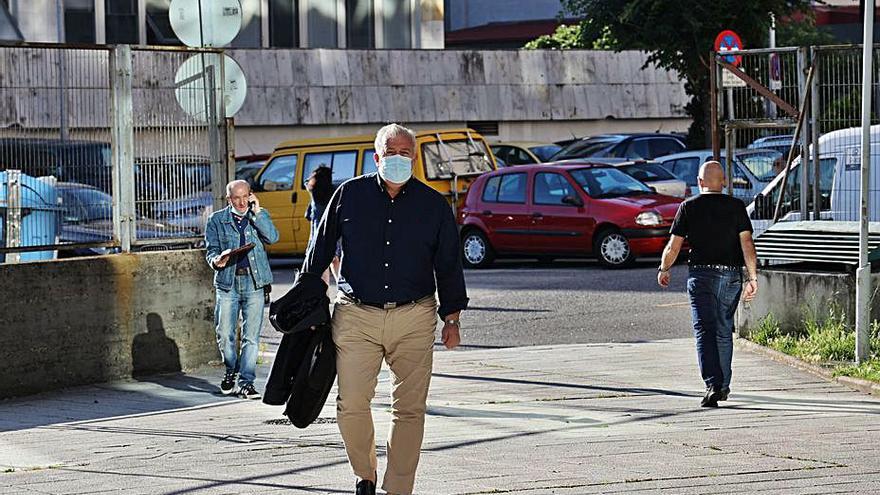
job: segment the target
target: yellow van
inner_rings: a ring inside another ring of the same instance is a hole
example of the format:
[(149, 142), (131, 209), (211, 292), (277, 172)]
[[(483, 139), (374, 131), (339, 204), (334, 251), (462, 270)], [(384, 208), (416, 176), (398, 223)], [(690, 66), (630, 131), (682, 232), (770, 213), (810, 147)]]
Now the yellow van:
[[(300, 255), (306, 251), (310, 233), (310, 226), (304, 215), (311, 199), (303, 183), (318, 166), (331, 167), (333, 180), (336, 185), (356, 176), (377, 171), (374, 159), (374, 135), (287, 141), (278, 145), (266, 164), (254, 179), (254, 190), (262, 206), (268, 209), (280, 234), (280, 241), (266, 247), (269, 254)], [(413, 176), (448, 197), (454, 207), (460, 207), (470, 183), (478, 176), (496, 168), (494, 158), (481, 134), (469, 129), (435, 130), (417, 132), (416, 155), (413, 162)]]

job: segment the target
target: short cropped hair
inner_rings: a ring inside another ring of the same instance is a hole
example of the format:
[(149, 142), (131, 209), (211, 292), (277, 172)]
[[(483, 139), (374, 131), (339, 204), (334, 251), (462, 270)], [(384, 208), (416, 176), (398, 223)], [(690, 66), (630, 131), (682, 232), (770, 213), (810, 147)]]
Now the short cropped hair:
[(385, 156), (387, 141), (392, 138), (402, 136), (406, 136), (412, 143), (414, 149), (416, 144), (416, 135), (412, 130), (398, 124), (394, 123), (385, 126), (379, 129), (374, 142), (375, 152), (380, 156)]
[(236, 187), (243, 186), (247, 187), (247, 188), (250, 193), (250, 185), (247, 181), (243, 180), (233, 180), (226, 185), (226, 197), (231, 198), (233, 191)]

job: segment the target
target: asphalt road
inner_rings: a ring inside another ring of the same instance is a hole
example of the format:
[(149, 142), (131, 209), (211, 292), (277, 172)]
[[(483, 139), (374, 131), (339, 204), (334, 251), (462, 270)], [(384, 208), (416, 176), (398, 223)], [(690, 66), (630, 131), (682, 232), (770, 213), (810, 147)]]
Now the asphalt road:
[[(691, 335), (689, 308), (685, 291), (686, 266), (678, 265), (673, 268), (671, 287), (665, 290), (656, 285), (656, 269), (659, 259), (647, 259), (630, 268), (619, 270), (605, 269), (592, 260), (563, 261), (541, 264), (530, 261), (501, 261), (491, 269), (465, 271), (471, 307), (462, 316), (463, 349), (558, 344), (650, 341), (660, 339), (687, 337)], [(272, 260), (276, 280), (272, 297), (279, 297), (288, 290), (292, 281), (293, 269), (299, 267), (299, 260)]]

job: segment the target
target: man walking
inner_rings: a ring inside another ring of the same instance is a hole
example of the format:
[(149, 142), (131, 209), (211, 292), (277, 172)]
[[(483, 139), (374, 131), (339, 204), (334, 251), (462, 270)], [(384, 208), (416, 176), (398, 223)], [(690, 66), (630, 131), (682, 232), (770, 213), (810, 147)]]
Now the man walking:
[(392, 380), (392, 423), (387, 443), (387, 466), (382, 487), (390, 494), (412, 494), (423, 436), (427, 396), (432, 369), (432, 353), (438, 312), (443, 321), (442, 341), (449, 350), (460, 344), (459, 317), (468, 302), (458, 248), (458, 233), (453, 213), (443, 196), (412, 177), (412, 163), (417, 149), (414, 132), (395, 123), (379, 129), (374, 144), (378, 172), (348, 180), (334, 193), (307, 254), (303, 270), (321, 276), (336, 255), (337, 239), (342, 243), (342, 278), (347, 282), (339, 288), (332, 321), (332, 332), (337, 351), (338, 394), (337, 419), (350, 464), (357, 478), (356, 495), (375, 495), (377, 462), (371, 406), (383, 358), (389, 364)]
[[(701, 194), (687, 200), (681, 204), (671, 228), (671, 238), (664, 250), (658, 274), (658, 284), (667, 288), (671, 277), (669, 271), (675, 261), (686, 238), (690, 246), (688, 289), (700, 371), (707, 388), (701, 403), (701, 407), (717, 407), (719, 401), (727, 400), (730, 390), (731, 375), (733, 318), (741, 293), (745, 301), (751, 301), (757, 292), (756, 257), (752, 236), (752, 226), (742, 201), (722, 193), (725, 183), (724, 171), (716, 160), (703, 163), (699, 171), (698, 182)], [(748, 278), (743, 291), (742, 267), (745, 263)]]
[[(279, 235), (267, 211), (261, 208), (258, 199), (252, 194), (249, 184), (243, 180), (235, 180), (226, 185), (227, 207), (212, 214), (208, 220), (205, 237), (207, 249), (206, 260), (215, 271), (214, 284), (216, 291), (215, 319), (217, 340), (226, 371), (219, 388), (225, 396), (235, 392), (236, 375), (239, 375), (238, 394), (249, 399), (260, 399), (260, 395), (254, 387), (259, 340), (263, 319), (264, 289), (272, 283), (272, 274), (263, 244), (271, 244), (278, 241)], [(242, 319), (240, 354), (237, 348), (236, 337), (239, 315)]]

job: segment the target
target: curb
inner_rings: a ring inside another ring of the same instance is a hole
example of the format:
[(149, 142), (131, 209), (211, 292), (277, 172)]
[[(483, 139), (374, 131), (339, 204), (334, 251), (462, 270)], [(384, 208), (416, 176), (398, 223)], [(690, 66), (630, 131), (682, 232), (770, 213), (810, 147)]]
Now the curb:
[(809, 372), (831, 382), (835, 382), (863, 393), (880, 397), (880, 384), (871, 381), (845, 376), (834, 377), (832, 372), (822, 367), (802, 360), (773, 349), (762, 346), (743, 337), (739, 337), (734, 340), (735, 346), (741, 349), (766, 356), (773, 360), (801, 370)]

